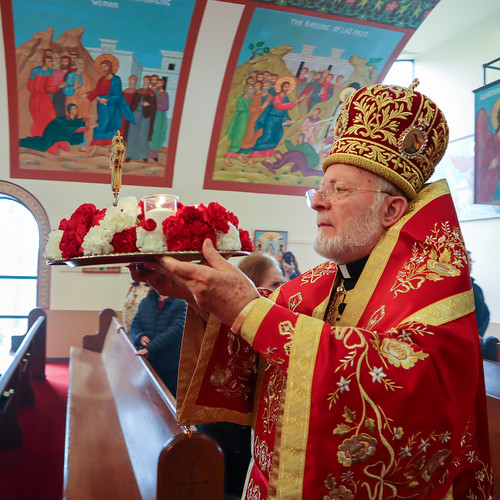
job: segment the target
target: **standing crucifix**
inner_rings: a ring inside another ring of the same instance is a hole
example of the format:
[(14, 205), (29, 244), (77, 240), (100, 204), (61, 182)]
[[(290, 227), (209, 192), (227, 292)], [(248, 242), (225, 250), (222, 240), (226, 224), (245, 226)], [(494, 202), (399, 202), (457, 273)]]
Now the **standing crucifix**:
[(118, 130), (112, 140), (112, 143), (110, 161), (110, 167), (112, 170), (112, 182), (111, 182), (114, 199), (113, 200), (113, 206), (117, 206), (118, 200), (118, 196), (122, 183), (122, 165), (125, 155), (125, 147), (123, 142), (123, 138)]

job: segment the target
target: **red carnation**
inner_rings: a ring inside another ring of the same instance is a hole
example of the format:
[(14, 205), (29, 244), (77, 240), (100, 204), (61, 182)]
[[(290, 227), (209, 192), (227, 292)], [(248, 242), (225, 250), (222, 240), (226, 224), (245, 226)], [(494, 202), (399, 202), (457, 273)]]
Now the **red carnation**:
[(167, 239), (167, 244), (169, 251), (197, 250), (201, 250), (204, 239), (210, 238), (216, 246), (216, 239), (215, 230), (204, 220), (202, 212), (193, 206), (182, 206), (177, 212), (175, 216), (172, 216), (163, 221), (163, 231)]
[(139, 251), (136, 245), (136, 236), (137, 226), (133, 226), (133, 227), (126, 229), (114, 234), (111, 243), (113, 247), (115, 253), (133, 253)]
[(234, 214), (228, 211), (222, 206), (218, 203), (212, 202), (206, 207), (200, 204), (205, 222), (213, 227), (217, 230), (225, 234), (229, 231), (229, 222), (231, 222), (237, 227), (238, 224), (231, 221), (235, 219)]
[(152, 231), (156, 229), (157, 225), (156, 221), (153, 219), (149, 218), (144, 220), (144, 219), (140, 222), (140, 226), (147, 231)]
[(107, 209), (101, 209), (101, 210), (97, 210), (95, 214), (94, 215), (93, 220), (91, 226), (92, 227), (99, 225), (99, 222), (105, 217)]
[(254, 252), (253, 251), (253, 245), (248, 231), (240, 229), (239, 228), (240, 243), (241, 241), (242, 251)]
[(66, 260), (77, 256), (83, 255), (83, 251), (81, 249), (81, 245), (82, 241), (79, 241), (75, 236), (73, 232), (69, 231), (64, 231), (59, 246), (62, 254), (62, 258)]
[(69, 220), (63, 219), (58, 227), (63, 228), (63, 235), (59, 247), (62, 253), (63, 259), (69, 259), (83, 254), (81, 247), (84, 238), (91, 226), (95, 225), (95, 220), (99, 223), (100, 218), (104, 217), (102, 211), (98, 211), (93, 204), (87, 203), (79, 206), (72, 215)]

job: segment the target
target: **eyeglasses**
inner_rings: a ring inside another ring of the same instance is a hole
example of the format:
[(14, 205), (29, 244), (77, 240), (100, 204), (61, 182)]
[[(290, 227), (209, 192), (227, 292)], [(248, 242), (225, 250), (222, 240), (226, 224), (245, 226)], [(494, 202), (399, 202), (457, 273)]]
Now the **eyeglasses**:
[(381, 190), (377, 190), (366, 188), (349, 187), (338, 185), (331, 183), (321, 190), (313, 189), (308, 190), (305, 194), (307, 206), (312, 209), (313, 198), (317, 195), (321, 196), (321, 200), (331, 203), (341, 196), (346, 193), (352, 193), (358, 191), (381, 192), (379, 193), (392, 194), (388, 192)]

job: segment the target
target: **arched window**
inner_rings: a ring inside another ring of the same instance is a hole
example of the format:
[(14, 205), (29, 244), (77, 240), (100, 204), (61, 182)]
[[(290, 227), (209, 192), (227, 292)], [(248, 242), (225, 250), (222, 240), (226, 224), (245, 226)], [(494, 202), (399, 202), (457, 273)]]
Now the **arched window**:
[(30, 193), (17, 185), (0, 180), (0, 234), (2, 234), (2, 245), (0, 245), (0, 347), (10, 347), (10, 336), (25, 333), (27, 328), (27, 318), (30, 311), (35, 307), (48, 308), (49, 274), (43, 255), (45, 243), (49, 230), (48, 219), (44, 209)]

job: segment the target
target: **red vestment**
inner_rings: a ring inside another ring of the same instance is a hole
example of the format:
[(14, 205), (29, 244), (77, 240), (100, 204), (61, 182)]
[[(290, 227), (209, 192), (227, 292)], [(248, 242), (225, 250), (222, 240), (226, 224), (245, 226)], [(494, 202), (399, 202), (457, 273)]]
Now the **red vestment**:
[[(466, 250), (446, 181), (440, 181), (425, 187), (410, 205), (404, 217), (386, 231), (373, 250), (355, 287), (344, 296), (345, 310), (333, 326), (324, 321), (331, 295), (337, 288), (337, 266), (328, 261), (287, 283), (267, 298), (257, 299), (237, 336), (210, 318), (203, 336), (196, 335), (204, 321), (193, 313), (188, 314), (179, 378), (178, 401), (178, 422), (186, 425), (218, 420), (252, 424), (254, 432), (251, 468), (243, 498), (251, 500), (278, 498), (303, 499), (335, 498), (350, 499), (426, 498), (436, 500), (492, 497), (492, 471), (490, 467), (484, 380)], [(253, 370), (255, 358), (260, 358), (257, 378)]]
[(42, 67), (38, 67), (33, 70), (28, 83), (28, 89), (30, 93), (29, 108), (33, 123), (31, 129), (31, 136), (42, 136), (47, 124), (57, 117), (52, 100), (49, 94), (49, 83), (51, 76), (50, 71), (44, 71)]

